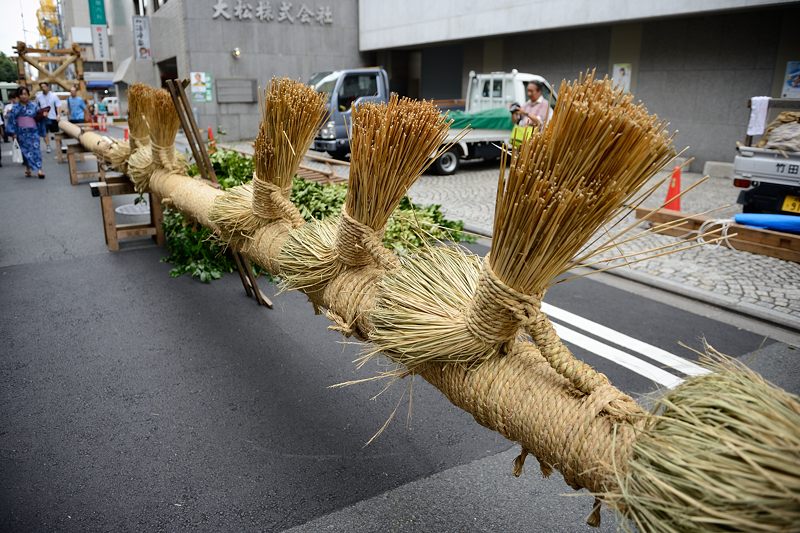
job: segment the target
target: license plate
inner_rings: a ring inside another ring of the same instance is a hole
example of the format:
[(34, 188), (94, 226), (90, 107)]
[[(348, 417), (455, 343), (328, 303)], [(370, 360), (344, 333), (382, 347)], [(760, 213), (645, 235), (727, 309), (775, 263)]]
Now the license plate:
[(787, 195), (784, 200), (782, 206), (782, 211), (792, 212), (795, 213), (800, 213), (800, 197), (797, 196)]

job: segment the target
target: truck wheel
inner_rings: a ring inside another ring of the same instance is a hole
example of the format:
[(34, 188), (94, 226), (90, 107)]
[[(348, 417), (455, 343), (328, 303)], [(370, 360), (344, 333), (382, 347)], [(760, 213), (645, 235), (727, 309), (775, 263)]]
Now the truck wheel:
[(347, 160), (347, 156), (350, 152), (347, 150), (343, 150), (339, 150), (329, 151), (327, 152), (332, 158), (340, 160), (345, 161)]
[(459, 156), (455, 149), (450, 149), (439, 156), (434, 162), (432, 166), (434, 172), (440, 175), (452, 175), (458, 168), (460, 163)]

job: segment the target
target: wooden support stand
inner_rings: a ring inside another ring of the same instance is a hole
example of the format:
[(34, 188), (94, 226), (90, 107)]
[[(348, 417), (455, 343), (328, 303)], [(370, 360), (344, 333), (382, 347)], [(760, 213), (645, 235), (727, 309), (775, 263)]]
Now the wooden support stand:
[[(98, 179), (105, 182), (105, 168), (101, 159), (85, 148), (79, 143), (76, 144), (71, 144), (67, 146), (67, 158), (70, 181), (71, 185), (77, 185), (83, 181)], [(83, 161), (86, 153), (97, 160), (97, 171), (79, 171), (77, 167), (78, 160)], [(60, 153), (60, 147), (57, 147)]]
[(116, 224), (116, 215), (113, 203), (113, 196), (137, 193), (126, 175), (117, 177), (111, 177), (104, 181), (91, 183), (90, 185), (93, 196), (100, 197), (105, 237), (106, 243), (110, 251), (119, 251), (119, 240), (138, 237), (151, 236), (158, 245), (163, 245), (165, 241), (162, 225), (163, 221), (163, 213), (160, 199), (153, 193), (149, 193), (150, 220), (149, 224)]

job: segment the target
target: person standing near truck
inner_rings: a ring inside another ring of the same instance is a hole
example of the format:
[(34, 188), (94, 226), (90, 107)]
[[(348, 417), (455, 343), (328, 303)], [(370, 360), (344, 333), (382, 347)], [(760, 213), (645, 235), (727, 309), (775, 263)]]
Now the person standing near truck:
[(550, 117), (550, 110), (549, 103), (542, 97), (542, 85), (539, 81), (533, 80), (528, 82), (526, 92), (529, 100), (517, 109), (512, 111), (512, 117), (515, 123), (520, 126), (537, 126), (541, 129), (545, 126)]

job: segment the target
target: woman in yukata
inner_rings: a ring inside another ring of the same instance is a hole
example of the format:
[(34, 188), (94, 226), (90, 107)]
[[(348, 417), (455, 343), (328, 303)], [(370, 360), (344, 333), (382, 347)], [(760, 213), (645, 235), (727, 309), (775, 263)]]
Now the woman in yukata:
[(22, 153), (26, 169), (25, 176), (30, 177), (33, 171), (37, 171), (38, 177), (44, 179), (45, 175), (42, 169), (42, 161), (39, 132), (35, 118), (40, 107), (31, 100), (29, 90), (25, 87), (20, 87), (17, 91), (19, 102), (13, 107), (9, 113), (6, 127), (11, 137), (16, 138)]

